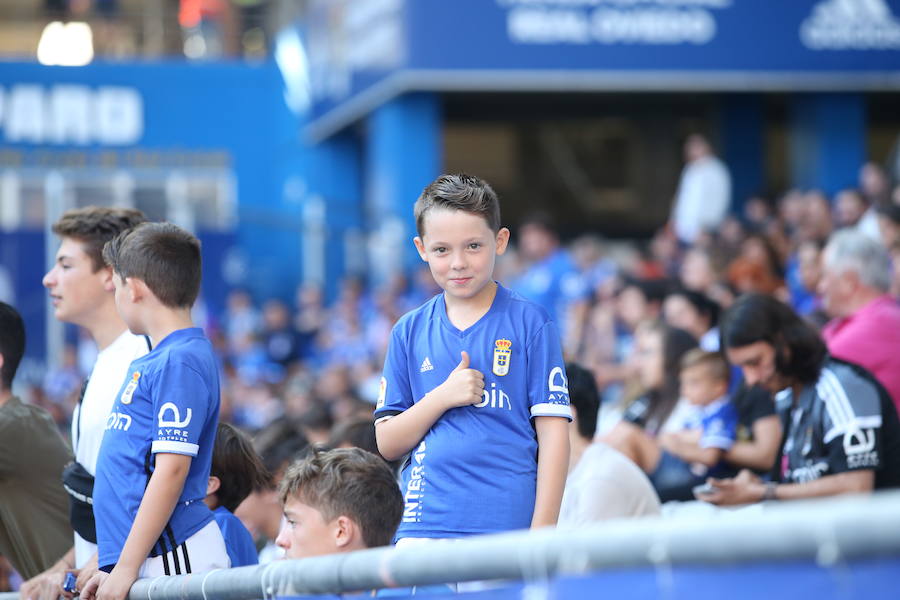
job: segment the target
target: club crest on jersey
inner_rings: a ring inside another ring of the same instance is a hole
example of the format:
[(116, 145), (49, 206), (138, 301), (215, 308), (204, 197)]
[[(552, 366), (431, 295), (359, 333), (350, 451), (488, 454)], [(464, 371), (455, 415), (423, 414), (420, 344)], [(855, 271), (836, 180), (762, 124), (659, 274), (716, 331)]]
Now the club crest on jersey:
[(124, 389), (120, 398), (121, 403), (126, 405), (131, 403), (133, 395), (137, 387), (141, 374), (136, 370), (132, 375), (132, 377)]
[(508, 373), (512, 342), (506, 339), (499, 339), (495, 341), (495, 347), (493, 355), (493, 362), (492, 373), (498, 376), (504, 376)]

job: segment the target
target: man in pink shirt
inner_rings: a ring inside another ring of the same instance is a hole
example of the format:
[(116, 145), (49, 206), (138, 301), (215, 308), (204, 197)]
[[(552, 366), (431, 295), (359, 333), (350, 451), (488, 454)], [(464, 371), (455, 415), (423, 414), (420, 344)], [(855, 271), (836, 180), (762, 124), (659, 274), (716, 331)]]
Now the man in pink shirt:
[(887, 390), (896, 405), (900, 408), (900, 306), (889, 294), (892, 273), (889, 255), (882, 245), (860, 232), (848, 229), (833, 235), (824, 252), (824, 273), (818, 287), (823, 299), (824, 308), (833, 319), (825, 327), (822, 333), (832, 356), (859, 364), (868, 369)]

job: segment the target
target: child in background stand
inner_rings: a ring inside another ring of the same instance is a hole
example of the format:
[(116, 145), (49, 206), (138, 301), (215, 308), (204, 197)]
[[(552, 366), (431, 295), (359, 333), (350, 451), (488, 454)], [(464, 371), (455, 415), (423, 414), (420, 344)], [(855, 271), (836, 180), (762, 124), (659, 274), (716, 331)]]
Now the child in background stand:
[(252, 536), (245, 526), (233, 513), (252, 491), (268, 484), (269, 476), (258, 455), (245, 435), (230, 424), (220, 422), (218, 426), (205, 502), (212, 512), (224, 538), (226, 549), (231, 562), (231, 567), (237, 567), (258, 564), (259, 560), (257, 549)]

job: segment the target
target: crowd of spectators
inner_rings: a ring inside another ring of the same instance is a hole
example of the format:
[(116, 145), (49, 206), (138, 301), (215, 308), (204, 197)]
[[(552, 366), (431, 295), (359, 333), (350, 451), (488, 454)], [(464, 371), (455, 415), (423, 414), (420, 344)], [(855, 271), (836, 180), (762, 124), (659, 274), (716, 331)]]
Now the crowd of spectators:
[[(621, 241), (588, 234), (561, 245), (552, 215), (532, 214), (515, 230), (513, 250), (503, 257), (497, 271), (501, 282), (547, 308), (560, 324), (566, 359), (584, 366), (594, 374), (604, 399), (598, 432), (607, 432), (634, 401), (657, 387), (669, 396), (678, 395), (675, 363), (681, 352), (666, 356), (659, 383), (640, 340), (650, 321), (659, 320), (689, 334), (705, 350), (718, 350), (717, 318), (741, 293), (756, 292), (775, 295), (820, 329), (832, 318), (847, 316), (834, 298), (843, 291), (823, 264), (825, 244), (839, 231), (861, 231), (885, 247), (892, 259), (892, 279), (877, 282), (868, 295), (900, 295), (900, 185), (892, 189), (885, 171), (870, 162), (860, 169), (859, 185), (828, 197), (820, 190), (789, 189), (776, 197), (757, 195), (746, 200), (742, 212), (726, 215), (713, 227), (690, 228), (691, 242), (678, 234), (673, 222), (662, 228), (647, 242)], [(325, 440), (332, 425), (370, 414), (376, 395), (390, 328), (399, 317), (439, 291), (423, 266), (421, 274), (399, 275), (379, 289), (368, 289), (359, 278), (347, 277), (330, 303), (319, 286), (300, 285), (293, 306), (279, 299), (254, 298), (248, 290), (236, 289), (228, 296), (225, 314), (205, 320), (206, 330), (220, 352), (225, 393), (223, 417), (250, 431), (259, 431), (284, 416), (313, 441)], [(67, 347), (62, 363), (31, 394), (64, 426), (81, 385), (80, 364), (92, 364), (90, 352)], [(888, 381), (889, 387), (899, 394), (897, 381)]]

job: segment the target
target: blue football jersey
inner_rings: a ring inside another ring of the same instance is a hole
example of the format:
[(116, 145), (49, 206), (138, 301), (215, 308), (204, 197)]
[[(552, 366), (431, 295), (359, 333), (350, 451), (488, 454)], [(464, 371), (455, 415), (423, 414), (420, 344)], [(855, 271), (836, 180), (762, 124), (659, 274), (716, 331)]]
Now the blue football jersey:
[(699, 426), (702, 432), (699, 444), (700, 448), (717, 448), (727, 451), (733, 446), (737, 436), (738, 413), (733, 403), (727, 397), (700, 408), (698, 412)]
[[(108, 418), (99, 456), (93, 497), (97, 526), (99, 565), (104, 566), (116, 563), (135, 519), (154, 462), (152, 455), (159, 453), (181, 454), (193, 457), (183, 490), (169, 522), (175, 545), (179, 545), (213, 519), (212, 512), (204, 505), (218, 418), (220, 393), (217, 367), (212, 347), (199, 327), (174, 331), (148, 354), (133, 361)], [(171, 549), (173, 541), (166, 534), (164, 550), (157, 543), (149, 556), (156, 556)]]
[(393, 328), (384, 369), (381, 392), (375, 413), (376, 421), (401, 413), (445, 381), (459, 363), (461, 350), (470, 354), (470, 367), (484, 373), (485, 387), (481, 403), (451, 409), (443, 414), (411, 453), (401, 475), (405, 507), (397, 537), (455, 537), (530, 527), (535, 501), (537, 441), (531, 418), (541, 416), (572, 418), (558, 330), (544, 309), (499, 285), (490, 309), (478, 322), (461, 332), (448, 319), (443, 293), (403, 317)]

